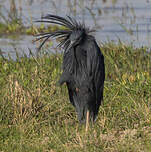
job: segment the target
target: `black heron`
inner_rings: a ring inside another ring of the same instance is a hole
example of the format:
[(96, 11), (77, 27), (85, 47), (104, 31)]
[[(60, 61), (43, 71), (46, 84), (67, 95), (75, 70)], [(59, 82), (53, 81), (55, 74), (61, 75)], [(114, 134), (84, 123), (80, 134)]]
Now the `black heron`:
[(94, 38), (90, 33), (95, 31), (88, 28), (84, 26), (86, 25), (78, 22), (74, 19), (68, 16), (65, 18), (59, 16), (48, 14), (47, 16), (43, 17), (36, 22), (50, 23), (60, 25), (65, 27), (65, 29), (55, 31), (55, 32), (42, 33), (37, 35), (38, 36), (36, 40), (45, 39), (42, 43), (39, 48), (40, 49), (48, 39), (53, 37), (62, 39), (61, 40), (57, 47), (63, 47), (64, 51), (63, 56), (63, 72), (60, 78), (59, 83), (61, 85), (64, 83), (66, 83), (68, 89), (69, 97), (70, 101), (75, 108), (80, 122), (86, 122), (91, 120), (93, 122), (96, 120), (101, 102), (103, 99), (103, 94), (105, 75), (104, 57), (101, 51)]

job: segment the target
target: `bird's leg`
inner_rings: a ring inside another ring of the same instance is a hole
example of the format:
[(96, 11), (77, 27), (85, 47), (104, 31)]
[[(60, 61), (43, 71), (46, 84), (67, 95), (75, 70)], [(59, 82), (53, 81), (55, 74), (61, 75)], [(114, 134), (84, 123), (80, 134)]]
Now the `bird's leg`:
[(90, 115), (89, 110), (87, 110), (86, 117), (86, 133), (88, 131), (89, 125), (89, 119)]

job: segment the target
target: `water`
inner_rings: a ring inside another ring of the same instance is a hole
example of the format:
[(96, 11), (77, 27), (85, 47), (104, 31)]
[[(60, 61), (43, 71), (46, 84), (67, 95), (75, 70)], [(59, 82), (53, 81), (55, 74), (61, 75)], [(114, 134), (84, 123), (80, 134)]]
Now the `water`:
[(1, 37), (0, 40), (0, 48), (3, 53), (3, 54), (6, 58), (8, 55), (8, 54), (13, 58), (17, 57), (16, 56), (16, 54), (17, 52), (19, 56), (23, 56), (25, 53), (28, 57), (30, 53), (29, 49), (33, 50), (33, 54), (34, 54), (36, 50), (35, 51), (36, 46), (32, 43), (33, 38), (32, 36), (20, 35), (16, 35), (18, 36), (13, 36), (13, 38), (12, 38), (5, 36)]
[[(26, 26), (30, 26), (33, 22), (32, 21), (40, 18), (41, 16), (49, 13), (63, 16), (67, 15), (74, 16), (78, 20), (84, 22), (91, 27), (95, 27), (97, 31), (95, 35), (98, 43), (110, 41), (118, 42), (119, 39), (125, 43), (125, 44), (129, 44), (133, 43), (137, 47), (147, 46), (147, 47), (151, 48), (151, 0), (108, 0), (79, 0), (81, 1), (75, 0), (61, 0), (63, 1), (57, 0), (31, 0), (27, 1), (23, 0), (15, 0), (16, 6), (19, 12), (22, 17), (23, 22)], [(2, 51), (6, 53), (10, 52), (11, 53), (14, 48), (20, 52), (24, 52), (28, 54), (28, 47), (35, 52), (38, 45), (32, 43), (33, 37), (24, 35), (22, 36), (18, 36), (18, 39), (12, 39), (3, 35), (4, 36), (0, 36), (0, 47)], [(0, 5), (2, 6), (0, 10), (6, 17), (7, 15), (6, 7), (9, 12), (10, 4), (10, 0), (0, 0)], [(0, 21), (4, 21), (1, 19), (0, 17)]]

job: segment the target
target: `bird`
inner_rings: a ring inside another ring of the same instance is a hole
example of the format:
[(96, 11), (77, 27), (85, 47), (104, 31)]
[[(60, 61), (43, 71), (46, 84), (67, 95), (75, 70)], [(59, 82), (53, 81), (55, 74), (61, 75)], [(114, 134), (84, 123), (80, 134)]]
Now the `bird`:
[(63, 48), (62, 73), (58, 82), (60, 86), (65, 83), (68, 89), (69, 99), (71, 103), (75, 108), (77, 115), (78, 119), (80, 123), (95, 122), (97, 118), (100, 106), (103, 100), (103, 95), (105, 76), (105, 70), (104, 57), (96, 41), (94, 36), (91, 34), (96, 31), (87, 27), (86, 27), (85, 23), (78, 22), (73, 18), (69, 16), (63, 17), (57, 15), (49, 14), (36, 21), (38, 22), (54, 24), (65, 27), (59, 30), (37, 34), (36, 37), (36, 41), (43, 39), (43, 41), (39, 47), (38, 50), (42, 49), (41, 48), (49, 38), (57, 38), (61, 39), (57, 47)]

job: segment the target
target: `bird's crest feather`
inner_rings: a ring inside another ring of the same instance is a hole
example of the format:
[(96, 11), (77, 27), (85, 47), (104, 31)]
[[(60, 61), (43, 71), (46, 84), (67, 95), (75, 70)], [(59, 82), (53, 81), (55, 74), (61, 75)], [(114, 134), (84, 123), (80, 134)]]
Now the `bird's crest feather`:
[(54, 15), (49, 14), (41, 18), (41, 20), (37, 20), (36, 22), (48, 23), (60, 25), (65, 27), (67, 29), (63, 30), (60, 30), (53, 32), (42, 33), (35, 35), (37, 37), (35, 41), (40, 41), (38, 40), (44, 39), (44, 40), (39, 47), (38, 50), (38, 52), (41, 48), (49, 38), (61, 38), (61, 40), (59, 44), (58, 43), (58, 47), (63, 47), (66, 53), (66, 51), (70, 43), (69, 38), (70, 34), (74, 31), (83, 31), (87, 34), (95, 31), (93, 30), (88, 29), (90, 28), (86, 28), (84, 22), (83, 24), (79, 23), (73, 18), (72, 18), (69, 16), (68, 16), (65, 18), (55, 15)]

